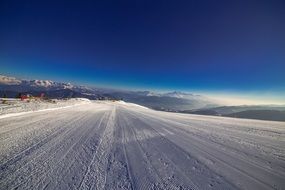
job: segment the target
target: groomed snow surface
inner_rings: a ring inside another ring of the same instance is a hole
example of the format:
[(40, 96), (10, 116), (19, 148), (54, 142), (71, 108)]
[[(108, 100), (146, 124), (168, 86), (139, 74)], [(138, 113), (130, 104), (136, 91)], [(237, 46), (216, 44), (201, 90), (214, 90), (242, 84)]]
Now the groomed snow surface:
[(161, 112), (122, 102), (90, 102), (84, 104), (60, 109), (40, 111), (0, 119), (0, 189), (105, 189), (238, 189), (260, 190), (265, 189), (285, 189), (285, 122), (274, 122), (181, 114)]
[[(85, 104), (86, 103), (90, 103), (90, 100), (83, 98), (75, 98), (63, 100), (54, 99), (48, 100), (34, 99), (21, 101), (20, 99), (12, 98), (0, 98), (0, 119), (13, 116), (26, 114), (32, 112), (39, 111), (52, 110), (65, 108), (77, 105)], [(3, 100), (7, 101), (5, 102), (7, 103), (2, 103)]]

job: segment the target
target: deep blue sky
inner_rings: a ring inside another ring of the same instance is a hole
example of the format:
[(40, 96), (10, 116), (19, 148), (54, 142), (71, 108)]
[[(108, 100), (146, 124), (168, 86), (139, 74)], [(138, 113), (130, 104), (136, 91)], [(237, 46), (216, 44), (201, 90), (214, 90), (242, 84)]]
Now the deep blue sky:
[(47, 79), (76, 82), (80, 84), (85, 84), (142, 89), (174, 89), (192, 91), (233, 91), (242, 93), (252, 91), (260, 92), (271, 91), (281, 96), (285, 91), (285, 1), (271, 0), (222, 1), (214, 0), (203, 1), (199, 0), (193, 1), (189, 0), (183, 1), (176, 0), (170, 1), (165, 0), (159, 1), (110, 1), (106, 0), (94, 1), (27, 1), (1, 0), (0, 5), (0, 59), (1, 73), (21, 77)]

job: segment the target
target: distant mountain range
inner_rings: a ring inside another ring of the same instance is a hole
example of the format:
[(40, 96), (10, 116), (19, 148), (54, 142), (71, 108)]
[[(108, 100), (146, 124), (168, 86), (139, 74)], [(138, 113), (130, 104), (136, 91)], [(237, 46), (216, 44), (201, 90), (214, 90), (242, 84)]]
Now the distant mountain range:
[(41, 93), (45, 93), (46, 96), (50, 98), (70, 98), (81, 97), (93, 100), (98, 99), (117, 99), (142, 105), (154, 109), (164, 111), (177, 112), (206, 115), (222, 116), (244, 118), (259, 119), (268, 120), (285, 121), (285, 106), (270, 106), (266, 105), (262, 106), (224, 106), (213, 99), (205, 96), (182, 92), (174, 91), (175, 92), (160, 93), (148, 91), (133, 91), (109, 89), (90, 87), (78, 85), (74, 85), (70, 83), (55, 82), (50, 80), (33, 80), (17, 79), (17, 78), (0, 75), (0, 96), (15, 97), (20, 93), (32, 94), (33, 96), (37, 96)]
[(235, 113), (225, 115), (223, 116), (231, 117), (242, 118), (255, 119), (266, 120), (281, 121), (285, 121), (285, 111), (273, 110), (245, 110), (247, 111), (243, 111)]
[(16, 97), (20, 93), (27, 93), (36, 96), (44, 92), (46, 96), (52, 98), (63, 98), (82, 97), (91, 99), (122, 99), (125, 101), (135, 103), (155, 109), (169, 111), (175, 111), (213, 107), (218, 105), (215, 101), (208, 98), (204, 96), (181, 92), (173, 91), (175, 92), (162, 93), (158, 93), (147, 91), (133, 91), (119, 90), (98, 88), (75, 85), (68, 83), (56, 82), (48, 80), (33, 80), (17, 79), (17, 78), (0, 75), (0, 96), (3, 98), (4, 94), (9, 97)]
[(204, 115), (222, 116), (231, 117), (242, 118), (255, 119), (268, 120), (281, 121), (285, 121), (285, 106), (267, 105), (261, 105), (257, 106), (224, 106), (211, 108), (207, 108), (195, 110), (185, 110), (180, 112), (186, 113)]
[(41, 93), (45, 93), (47, 97), (54, 98), (58, 98), (79, 97), (92, 97), (92, 99), (97, 98), (96, 95), (95, 90), (85, 86), (75, 85), (69, 84), (71, 83), (66, 83), (56, 82), (48, 80), (33, 80), (17, 79), (17, 78), (0, 75), (0, 95), (2, 98), (5, 94), (8, 97), (14, 97), (21, 93), (27, 94), (31, 94), (35, 96), (39, 95)]
[(207, 97), (198, 95), (194, 95), (189, 93), (177, 92), (178, 91), (166, 93), (158, 93), (147, 91), (115, 91), (110, 94), (115, 98), (122, 99), (129, 102), (135, 103), (158, 110), (167, 111), (177, 111), (190, 109), (209, 108), (214, 107), (218, 105), (215, 101)]
[(0, 76), (0, 84), (1, 90), (22, 91), (27, 91), (31, 90), (35, 91), (50, 90), (59, 90), (63, 89), (80, 90), (91, 90), (91, 89), (85, 86), (73, 85), (70, 83), (55, 82), (50, 80), (30, 80), (20, 79), (22, 80), (13, 77), (9, 77), (1, 75)]

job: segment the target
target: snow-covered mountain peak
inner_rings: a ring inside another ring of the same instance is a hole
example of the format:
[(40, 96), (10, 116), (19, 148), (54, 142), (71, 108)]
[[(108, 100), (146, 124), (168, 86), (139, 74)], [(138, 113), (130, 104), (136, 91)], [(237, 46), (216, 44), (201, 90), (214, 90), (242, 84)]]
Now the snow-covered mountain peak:
[(63, 88), (66, 89), (73, 89), (74, 87), (75, 86), (70, 83), (63, 83)]
[(173, 92), (164, 93), (163, 96), (171, 97), (180, 98), (184, 98), (188, 96), (188, 97), (191, 96), (195, 96), (193, 94), (189, 93), (181, 92), (177, 91), (173, 91)]
[(0, 84), (9, 85), (16, 85), (21, 83), (21, 80), (19, 80), (14, 77), (9, 77), (1, 75), (0, 76)]
[(46, 87), (50, 87), (54, 85), (56, 85), (56, 83), (50, 80), (30, 80), (32, 81), (27, 81), (33, 86)]
[(147, 96), (162, 96), (160, 94), (153, 92), (149, 91), (146, 95)]
[(79, 88), (83, 88), (81, 87), (72, 85), (71, 83), (55, 82), (51, 80), (36, 80), (38, 79), (32, 80), (22, 79), (18, 79), (14, 77), (11, 77), (0, 75), (0, 84), (3, 85), (10, 86), (16, 88), (16, 86), (21, 87), (30, 88), (37, 89), (37, 88), (49, 90), (52, 89), (68, 89)]

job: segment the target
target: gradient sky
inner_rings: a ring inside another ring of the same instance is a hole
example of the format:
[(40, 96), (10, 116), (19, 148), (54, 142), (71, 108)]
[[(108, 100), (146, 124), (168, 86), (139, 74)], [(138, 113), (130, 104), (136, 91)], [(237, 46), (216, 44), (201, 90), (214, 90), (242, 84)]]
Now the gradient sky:
[(80, 84), (136, 89), (167, 90), (178, 90), (217, 94), (244, 95), (255, 97), (259, 96), (279, 100), (285, 100), (285, 1), (272, 0), (220, 1), (216, 0), (156, 1), (107, 1), (51, 1), (25, 1), (1, 0), (0, 5), (0, 73), (20, 77), (46, 79), (73, 82)]

